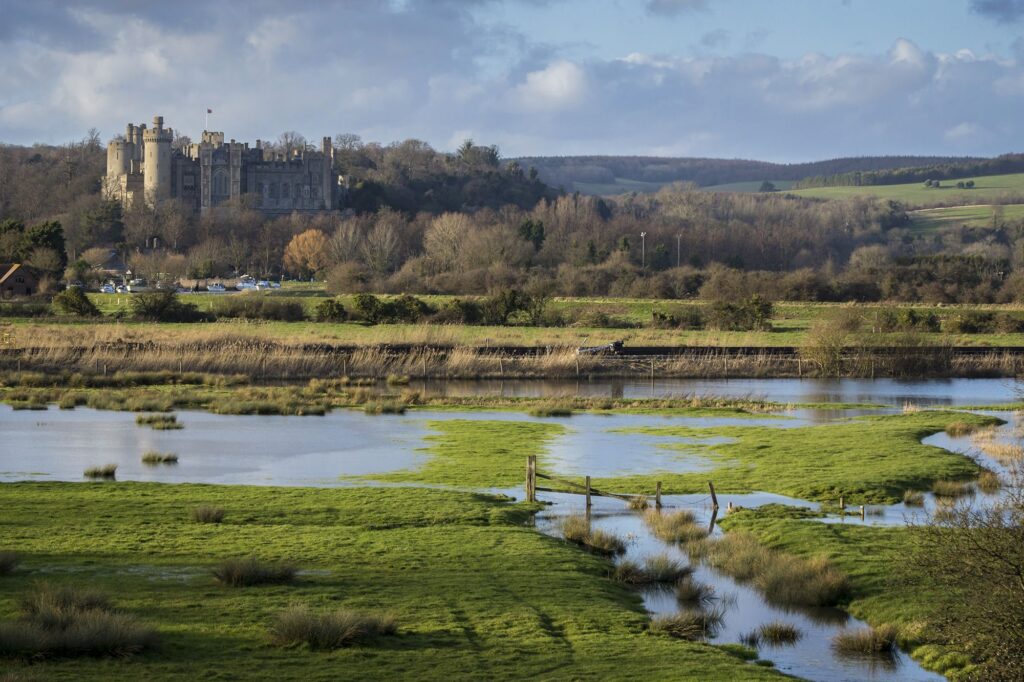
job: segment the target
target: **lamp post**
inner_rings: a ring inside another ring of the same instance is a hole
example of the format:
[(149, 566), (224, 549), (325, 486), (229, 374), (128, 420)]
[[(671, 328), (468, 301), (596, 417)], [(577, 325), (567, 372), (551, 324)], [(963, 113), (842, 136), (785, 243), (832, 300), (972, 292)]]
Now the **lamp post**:
[(680, 267), (680, 256), (681, 252), (680, 247), (682, 233), (677, 233), (677, 268)]
[(646, 232), (641, 232), (640, 234), (642, 242), (642, 269), (645, 269), (645, 242)]

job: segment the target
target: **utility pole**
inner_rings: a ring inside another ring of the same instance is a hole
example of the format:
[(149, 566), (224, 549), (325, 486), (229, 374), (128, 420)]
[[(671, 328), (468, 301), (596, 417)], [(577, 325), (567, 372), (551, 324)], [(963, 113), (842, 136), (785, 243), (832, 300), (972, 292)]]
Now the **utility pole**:
[(642, 269), (645, 269), (645, 242), (646, 232), (641, 232), (640, 234), (642, 241)]
[(677, 268), (680, 267), (680, 257), (681, 253), (680, 246), (682, 233), (677, 233)]

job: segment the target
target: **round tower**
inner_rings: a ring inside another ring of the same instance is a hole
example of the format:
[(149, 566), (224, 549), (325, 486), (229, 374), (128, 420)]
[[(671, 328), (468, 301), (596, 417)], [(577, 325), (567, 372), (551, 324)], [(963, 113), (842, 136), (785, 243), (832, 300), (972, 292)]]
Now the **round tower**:
[(163, 128), (163, 116), (155, 116), (153, 120), (153, 128), (143, 131), (143, 137), (145, 150), (144, 165), (144, 188), (147, 203), (153, 205), (170, 197), (171, 181), (171, 153), (172, 131)]
[(131, 156), (129, 152), (129, 144), (124, 140), (119, 138), (113, 140), (108, 144), (107, 155), (107, 176), (117, 176), (126, 174), (129, 172)]

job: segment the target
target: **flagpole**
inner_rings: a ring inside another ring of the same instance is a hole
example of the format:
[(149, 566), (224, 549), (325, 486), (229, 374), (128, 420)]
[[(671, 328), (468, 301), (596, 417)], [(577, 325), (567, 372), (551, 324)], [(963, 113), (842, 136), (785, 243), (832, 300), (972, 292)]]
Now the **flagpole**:
[(204, 127), (204, 133), (209, 128), (208, 124), (209, 112), (209, 108), (206, 108), (205, 120)]

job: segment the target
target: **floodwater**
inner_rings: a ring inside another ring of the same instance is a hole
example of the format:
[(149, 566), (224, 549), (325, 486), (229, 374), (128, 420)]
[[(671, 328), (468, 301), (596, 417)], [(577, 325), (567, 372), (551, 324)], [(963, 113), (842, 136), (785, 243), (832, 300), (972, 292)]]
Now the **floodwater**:
[[(371, 416), (343, 409), (321, 417), (230, 416), (188, 411), (177, 412), (184, 430), (158, 431), (136, 425), (135, 414), (89, 410), (16, 411), (0, 405), (0, 481), (37, 480), (81, 481), (85, 467), (115, 463), (119, 480), (265, 485), (330, 486), (353, 484), (348, 478), (413, 468), (423, 461), (429, 420), (553, 421), (568, 428), (549, 445), (545, 468), (555, 474), (603, 477), (669, 471), (702, 471), (718, 465), (705, 451), (725, 438), (677, 438), (629, 432), (647, 426), (760, 426), (792, 428), (859, 414), (897, 412), (906, 402), (926, 406), (990, 405), (1018, 400), (1016, 383), (1002, 379), (962, 379), (904, 382), (890, 381), (773, 379), (639, 382), (504, 382), (498, 391), (487, 383), (446, 382), (444, 394), (564, 395), (568, 394), (634, 397), (688, 395), (714, 395), (761, 398), (778, 402), (869, 403), (887, 406), (878, 410), (796, 409), (769, 416), (700, 418), (657, 415), (579, 413), (569, 418), (534, 418), (521, 413), (478, 411), (413, 411), (401, 416)], [(778, 620), (796, 625), (804, 635), (794, 646), (762, 647), (758, 653), (786, 673), (821, 681), (874, 680), (881, 682), (942, 680), (900, 652), (885, 660), (842, 659), (834, 655), (829, 644), (840, 630), (864, 625), (838, 609), (783, 609), (768, 603), (755, 589), (704, 566), (697, 566), (694, 579), (714, 586), (725, 624), (712, 638), (715, 643), (736, 642), (763, 623)], [(688, 560), (680, 548), (662, 543), (647, 530), (639, 514), (625, 510), (620, 501), (595, 497), (592, 523), (629, 539), (628, 559), (664, 553)], [(938, 504), (929, 493), (923, 507), (908, 508), (901, 504), (869, 509), (868, 517), (830, 517), (827, 522), (896, 525), (925, 520)], [(553, 504), (536, 519), (540, 530), (554, 534), (558, 517), (583, 510), (580, 497), (543, 493), (540, 498)], [(964, 437), (954, 438), (942, 433), (926, 438), (926, 443), (967, 454), (998, 473), (1004, 469)], [(718, 496), (723, 511), (729, 503), (748, 507), (776, 503), (818, 508), (815, 503), (764, 493), (733, 495), (722, 493)], [(665, 506), (693, 509), (707, 523), (711, 512), (706, 495), (664, 496)], [(678, 610), (673, 593), (652, 589), (641, 592), (646, 608), (656, 615)], [(178, 465), (143, 466), (140, 455), (150, 450), (179, 454)], [(1010, 422), (999, 430), (1003, 440), (1017, 439), (1018, 420), (1011, 412), (999, 411), (990, 413)], [(989, 504), (998, 497), (978, 494), (969, 503)], [(521, 497), (522, 490), (504, 491)]]

